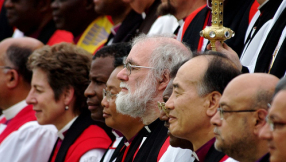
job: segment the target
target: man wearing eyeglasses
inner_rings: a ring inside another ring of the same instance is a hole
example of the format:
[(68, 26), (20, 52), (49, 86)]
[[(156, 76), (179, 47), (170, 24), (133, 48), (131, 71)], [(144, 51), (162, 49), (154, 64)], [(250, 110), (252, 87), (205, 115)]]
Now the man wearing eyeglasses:
[(120, 114), (122, 113), (117, 112), (115, 102), (117, 95), (121, 90), (120, 85), (120, 80), (116, 78), (116, 74), (123, 69), (123, 61), (114, 64), (117, 66), (111, 74), (106, 84), (106, 88), (103, 91), (103, 99), (101, 103), (103, 107), (103, 116), (105, 120), (106, 125), (114, 129), (113, 133), (117, 133), (116, 141), (112, 144), (114, 149), (114, 145), (118, 145), (115, 150), (110, 148), (101, 161), (103, 162), (112, 161), (123, 161), (128, 158), (127, 153), (129, 150), (134, 151), (137, 149), (133, 150), (135, 146), (136, 148), (136, 143), (141, 143), (140, 138), (142, 138), (145, 132), (143, 128), (144, 126), (140, 118), (134, 118), (128, 115)]
[(173, 136), (189, 140), (193, 145), (193, 149), (197, 156), (195, 161), (214, 162), (225, 161), (228, 157), (223, 153), (216, 151), (213, 145), (215, 140), (213, 132), (213, 127), (210, 122), (211, 117), (215, 115), (219, 104), (219, 100), (224, 89), (228, 82), (241, 73), (236, 67), (234, 63), (230, 61), (227, 57), (219, 53), (210, 52), (204, 54), (194, 55), (194, 57), (183, 65), (179, 70), (173, 82), (173, 90), (172, 94), (165, 105), (169, 112), (169, 124), (170, 122), (169, 130)]
[(286, 133), (286, 123), (285, 116), (286, 118), (286, 113), (285, 109), (286, 105), (285, 99), (286, 95), (286, 78), (282, 78), (278, 83), (276, 86), (274, 95), (272, 103), (271, 103), (269, 111), (266, 119), (267, 123), (267, 124), (264, 125), (259, 134), (260, 138), (268, 141), (268, 149), (270, 153), (270, 161), (273, 162), (280, 162), (285, 161), (286, 157), (285, 150), (286, 152), (286, 145), (285, 141)]
[[(148, 132), (144, 138), (142, 138), (142, 144), (137, 147), (138, 151), (131, 152), (131, 162), (133, 160), (137, 162), (150, 162), (159, 161), (169, 147), (169, 140), (167, 140), (167, 128), (164, 127), (164, 122), (159, 120), (160, 113), (157, 105), (157, 101), (162, 101), (162, 94), (170, 80), (169, 73), (174, 66), (180, 62), (191, 57), (191, 51), (180, 42), (171, 37), (157, 36), (148, 36), (142, 35), (133, 40), (132, 48), (125, 62), (125, 68), (118, 73), (117, 78), (121, 80), (121, 92), (117, 95), (116, 104), (118, 112), (135, 117), (133, 118), (139, 117), (145, 126), (144, 129)], [(176, 156), (177, 154), (172, 155), (167, 153), (170, 156)]]
[(261, 161), (259, 162), (269, 161), (269, 158), (266, 140), (259, 139), (258, 135), (263, 126), (266, 124), (265, 118), (267, 114), (268, 107), (267, 103), (270, 103), (276, 85), (279, 80), (277, 77), (269, 74), (256, 73), (254, 74), (246, 74), (239, 76), (231, 81), (226, 87), (220, 100), (220, 107), (215, 115), (211, 120), (211, 123), (215, 126), (214, 131), (216, 139), (215, 145), (216, 149), (239, 161), (250, 162)]
[(29, 92), (31, 87), (30, 84), (32, 76), (32, 72), (27, 69), (26, 62), (31, 53), (35, 50), (44, 46), (41, 42), (35, 39), (25, 37), (27, 38), (10, 38), (3, 40), (0, 44), (0, 106), (3, 111), (3, 114), (0, 118), (0, 161), (7, 162), (17, 161), (26, 162), (48, 161), (51, 152), (53, 148), (53, 144), (57, 140), (56, 129), (54, 126), (41, 126), (37, 123), (33, 107), (25, 102), (25, 99)]

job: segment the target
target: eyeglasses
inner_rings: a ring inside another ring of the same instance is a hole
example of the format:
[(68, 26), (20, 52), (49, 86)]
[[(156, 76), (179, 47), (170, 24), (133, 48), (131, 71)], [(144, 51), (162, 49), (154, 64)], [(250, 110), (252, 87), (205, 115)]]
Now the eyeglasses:
[(158, 107), (160, 111), (164, 111), (167, 117), (169, 117), (169, 111), (170, 110), (166, 109), (165, 104), (165, 102), (159, 102), (158, 100), (157, 104), (158, 102)]
[(152, 69), (156, 69), (152, 67), (140, 66), (133, 65), (129, 63), (125, 63), (127, 64), (124, 64), (124, 68), (125, 68), (130, 72), (126, 75), (131, 75), (131, 72), (133, 68), (141, 68)]
[(6, 66), (0, 66), (1, 69), (14, 69), (12, 67)]
[(271, 131), (274, 131), (275, 126), (274, 125), (273, 121), (270, 119), (268, 115), (265, 117), (265, 121), (269, 124)]
[(106, 97), (107, 101), (110, 102), (110, 101), (115, 99), (117, 96), (117, 94), (113, 94), (109, 91), (105, 89), (103, 89), (103, 98)]
[(223, 108), (218, 108), (217, 111), (219, 111), (221, 121), (222, 120), (224, 119), (223, 116), (224, 113), (233, 113), (248, 112), (254, 112), (257, 110), (238, 110), (228, 111), (221, 109)]
[(285, 122), (278, 121), (274, 121), (267, 115), (265, 119), (268, 124), (269, 124), (270, 128), (270, 130), (273, 131), (271, 132), (276, 131), (280, 129), (285, 128), (286, 124)]

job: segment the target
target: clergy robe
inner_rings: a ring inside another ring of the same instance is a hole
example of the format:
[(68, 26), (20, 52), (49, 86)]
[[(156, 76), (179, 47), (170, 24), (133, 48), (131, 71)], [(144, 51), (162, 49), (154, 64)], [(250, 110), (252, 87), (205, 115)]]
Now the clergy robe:
[(79, 116), (68, 130), (62, 143), (57, 154), (58, 155), (54, 155), (56, 147), (56, 143), (55, 145), (51, 155), (49, 161), (51, 161), (53, 156), (56, 156), (55, 161), (55, 162), (72, 161), (79, 161), (82, 155), (83, 155), (87, 152), (92, 149), (107, 149), (111, 142), (110, 138), (114, 138), (112, 134), (111, 133), (111, 129), (107, 127), (104, 123), (95, 121), (92, 120), (90, 116), (90, 112), (86, 112), (79, 115)]
[(263, 44), (273, 24), (277, 19), (276, 12), (278, 8), (282, 1), (283, 0), (278, 0), (276, 1), (269, 1), (264, 3), (259, 9), (255, 16), (257, 18), (253, 18), (247, 31), (244, 49), (240, 59), (243, 66), (247, 67), (245, 69), (249, 68), (247, 69), (249, 70), (244, 70), (244, 72), (254, 72), (256, 62), (260, 51), (263, 46)]
[[(286, 47), (285, 34), (286, 18), (285, 20), (286, 14), (286, 9), (284, 6), (284, 8), (281, 12), (281, 13), (273, 25), (266, 38), (258, 55), (256, 63), (254, 72), (268, 72), (280, 78), (284, 76), (286, 68), (285, 63), (285, 57)], [(275, 57), (272, 56), (275, 55)], [(284, 4), (285, 6), (285, 1)]]
[(140, 25), (143, 21), (143, 19), (141, 15), (137, 13), (133, 10), (132, 9), (122, 22), (118, 30), (115, 35), (111, 32), (109, 36), (105, 45), (113, 43), (125, 42), (129, 42), (131, 40), (137, 35), (138, 35), (138, 30)]
[(197, 150), (196, 151), (197, 158), (196, 158), (195, 162), (201, 161), (206, 162), (222, 162), (228, 159), (228, 156), (226, 155), (222, 152), (217, 151), (214, 147), (215, 138), (213, 138), (202, 146)]
[(156, 13), (157, 11), (157, 9), (161, 2), (161, 0), (155, 0), (148, 10), (145, 14), (146, 14), (146, 16), (141, 24), (138, 31), (139, 35), (141, 33), (147, 34), (149, 31), (152, 25), (156, 20), (158, 17)]
[(50, 125), (45, 126), (41, 126), (37, 123), (34, 111), (32, 105), (28, 105), (23, 108), (7, 123), (7, 125), (0, 135), (0, 161), (7, 162), (13, 161), (30, 162), (47, 161), (50, 153), (52, 150), (53, 144), (56, 140), (56, 128)]
[(164, 122), (158, 119), (153, 122), (147, 126), (143, 127), (131, 141), (126, 141), (125, 137), (121, 141), (114, 152), (114, 153), (109, 161), (112, 162), (114, 161), (119, 162), (145, 161), (152, 162), (169, 162), (186, 161), (191, 162), (195, 159), (192, 156), (192, 151), (187, 149), (175, 148), (169, 145), (169, 139), (167, 133), (167, 129), (164, 125)]

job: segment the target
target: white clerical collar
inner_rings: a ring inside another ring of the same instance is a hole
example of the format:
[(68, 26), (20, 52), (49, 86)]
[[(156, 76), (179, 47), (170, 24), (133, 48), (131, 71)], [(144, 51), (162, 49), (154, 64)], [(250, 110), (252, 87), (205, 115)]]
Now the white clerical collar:
[(178, 19), (178, 23), (181, 27), (184, 23), (184, 19), (180, 19), (179, 21)]
[(6, 120), (9, 120), (13, 118), (23, 109), (27, 106), (27, 104), (25, 100), (22, 101), (12, 106), (5, 110), (3, 110), (3, 115), (5, 116)]
[(62, 140), (64, 139), (64, 133), (70, 128), (73, 123), (77, 118), (79, 116), (77, 116), (74, 118), (67, 124), (59, 131), (57, 133), (58, 137)]
[(145, 129), (149, 132), (147, 133), (151, 133), (151, 131), (148, 126), (147, 124), (145, 127), (144, 125)]
[(143, 19), (143, 21), (146, 17), (146, 13), (144, 12), (142, 12), (141, 15)]

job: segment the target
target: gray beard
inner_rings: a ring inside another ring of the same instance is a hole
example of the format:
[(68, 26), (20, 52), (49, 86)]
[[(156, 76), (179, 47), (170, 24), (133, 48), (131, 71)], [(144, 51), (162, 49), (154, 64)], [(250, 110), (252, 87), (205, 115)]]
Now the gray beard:
[[(131, 93), (129, 87), (126, 83), (122, 82), (121, 81), (120, 87), (125, 87), (128, 89), (128, 93), (124, 94), (124, 92), (120, 92), (117, 97), (116, 100), (116, 106), (117, 112), (122, 113), (120, 114), (128, 115), (134, 118), (138, 118), (136, 117), (142, 118), (148, 114), (150, 114), (148, 112), (152, 113), (152, 110), (149, 110), (148, 107), (153, 99), (153, 97), (156, 92), (154, 85), (155, 78), (149, 75), (148, 75), (144, 81), (136, 83), (136, 89), (134, 93)], [(152, 76), (152, 73), (148, 73), (151, 74)]]

